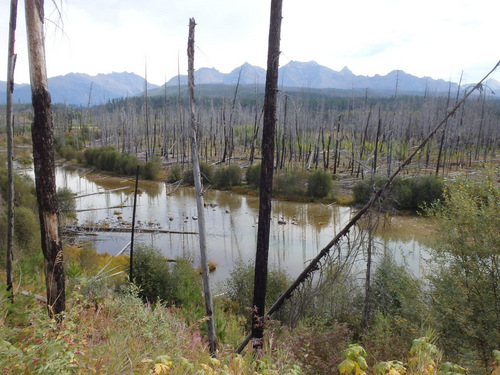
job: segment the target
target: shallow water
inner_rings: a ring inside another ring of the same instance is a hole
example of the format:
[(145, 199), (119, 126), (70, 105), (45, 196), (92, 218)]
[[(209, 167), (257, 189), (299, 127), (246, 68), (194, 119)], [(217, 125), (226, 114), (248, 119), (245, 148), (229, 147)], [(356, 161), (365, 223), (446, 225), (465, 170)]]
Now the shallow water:
[[(354, 211), (351, 207), (310, 203), (301, 203), (273, 201), (269, 257), (270, 265), (285, 269), (291, 276), (297, 276), (303, 269), (349, 220)], [(208, 258), (217, 264), (217, 269), (211, 276), (214, 283), (227, 277), (237, 261), (247, 262), (253, 260), (256, 246), (258, 207), (258, 197), (246, 196), (228, 192), (208, 189), (204, 194), (207, 237)], [(68, 187), (77, 194), (78, 226), (90, 223), (104, 224), (114, 227), (127, 227), (132, 221), (134, 180), (127, 178), (114, 178), (76, 168), (59, 166), (56, 171), (56, 182), (58, 187)], [(139, 181), (139, 193), (137, 198), (136, 227), (188, 232), (198, 232), (197, 210), (194, 189), (190, 187), (174, 187), (161, 182)], [(423, 239), (427, 237), (421, 218), (392, 218), (374, 239), (377, 255), (390, 251), (399, 262), (408, 264), (415, 274), (420, 275), (424, 267), (422, 257), (427, 251)], [(155, 234), (135, 233), (136, 242), (154, 245), (168, 257), (189, 257), (195, 265), (199, 262), (198, 234)], [(93, 242), (98, 251), (116, 254), (130, 242), (130, 233), (100, 233), (81, 236)], [(362, 272), (362, 250), (358, 255), (360, 262), (359, 271)], [(351, 237), (358, 237), (360, 233), (354, 230)]]

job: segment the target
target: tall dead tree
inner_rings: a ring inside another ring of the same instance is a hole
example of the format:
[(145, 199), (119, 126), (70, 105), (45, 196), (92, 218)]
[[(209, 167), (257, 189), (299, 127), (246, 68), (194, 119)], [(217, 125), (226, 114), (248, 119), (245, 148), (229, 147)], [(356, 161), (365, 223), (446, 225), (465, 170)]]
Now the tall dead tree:
[(41, 235), (41, 242), (44, 259), (44, 268), (46, 280), (48, 314), (52, 318), (65, 310), (65, 284), (62, 243), (59, 234), (59, 214), (55, 178), (53, 128), (53, 120), (50, 94), (48, 90), (45, 57), (44, 35), (43, 31), (44, 17), (44, 0), (25, 0), (25, 9), (27, 32), (29, 61), (33, 111), (32, 138), (36, 189), (39, 212)]
[(195, 185), (197, 204), (201, 266), (202, 270), (203, 284), (207, 321), (207, 327), (210, 349), (212, 356), (216, 351), (215, 325), (214, 321), (213, 305), (210, 286), (209, 273), (207, 257), (205, 220), (204, 215), (203, 189), (199, 163), (197, 139), (198, 128), (196, 122), (194, 107), (195, 106), (194, 87), (194, 33), (196, 24), (194, 18), (191, 18), (189, 23), (188, 54), (188, 79), (189, 99), (190, 113), (191, 135), (191, 148), (193, 168), (193, 174)]
[[(446, 115), (444, 119), (435, 126), (405, 160), (399, 166), (380, 188), (374, 192), (370, 201), (363, 206), (335, 236), (323, 249), (321, 249), (316, 257), (312, 259), (302, 272), (289, 287), (274, 303), (267, 312), (267, 316), (270, 316), (282, 307), (286, 300), (288, 300), (300, 285), (310, 278), (313, 273), (320, 268), (320, 262), (329, 254), (332, 247), (338, 244), (342, 238), (348, 234), (350, 230), (374, 205), (379, 199), (383, 193), (403, 169), (410, 164), (415, 157), (426, 145), (463, 104), (471, 94), (480, 88), (485, 80), (500, 66), (500, 60), (488, 74), (467, 93)], [(254, 330), (252, 327), (252, 332), (250, 332), (240, 345), (236, 348), (235, 352), (240, 353), (254, 336)]]
[(275, 136), (278, 81), (282, 11), (282, 0), (271, 0), (271, 8), (270, 23), (265, 91), (264, 113), (262, 141), (262, 157), (259, 212), (255, 268), (254, 291), (253, 305), (255, 310), (252, 320), (252, 335), (254, 339), (253, 345), (255, 349), (262, 348), (263, 323), (267, 282), (269, 242), (271, 211), (271, 204), (273, 173), (273, 163)]
[(8, 209), (7, 232), (6, 267), (6, 272), (7, 290), (10, 294), (11, 299), (13, 302), (13, 253), (14, 231), (14, 183), (13, 160), (14, 155), (13, 148), (12, 96), (14, 89), (14, 73), (16, 57), (15, 50), (15, 34), (17, 18), (17, 0), (11, 0), (10, 9), (8, 52), (7, 90), (7, 104), (6, 113), (8, 161)]

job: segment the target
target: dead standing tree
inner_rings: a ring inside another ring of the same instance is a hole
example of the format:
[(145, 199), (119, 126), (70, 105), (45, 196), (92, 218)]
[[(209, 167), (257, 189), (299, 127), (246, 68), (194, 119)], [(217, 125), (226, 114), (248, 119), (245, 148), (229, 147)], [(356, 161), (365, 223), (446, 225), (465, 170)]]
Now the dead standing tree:
[(194, 92), (194, 30), (196, 24), (194, 18), (191, 18), (189, 23), (188, 54), (188, 79), (189, 99), (190, 113), (191, 135), (191, 148), (193, 168), (193, 173), (197, 202), (198, 221), (199, 231), (200, 253), (204, 292), (207, 322), (207, 328), (211, 355), (216, 354), (216, 345), (215, 328), (212, 299), (210, 286), (209, 273), (206, 251), (206, 232), (204, 215), (203, 190), (198, 153), (197, 137), (198, 129), (196, 122), (194, 108), (195, 101)]
[(276, 118), (276, 108), (278, 85), (278, 75), (280, 48), (280, 40), (282, 13), (282, 0), (271, 0), (271, 6), (270, 25), (268, 51), (267, 70), (265, 90), (264, 117), (262, 140), (262, 158), (260, 192), (259, 217), (255, 266), (254, 294), (253, 305), (255, 310), (252, 322), (252, 335), (254, 339), (254, 349), (262, 348), (263, 326), (263, 321), (265, 309), (265, 301), (267, 282), (268, 260), (270, 226), (273, 171)]
[(53, 128), (53, 120), (50, 94), (48, 90), (45, 57), (45, 52), (43, 28), (44, 20), (44, 0), (25, 0), (25, 7), (29, 61), (33, 111), (34, 117), (32, 127), (32, 136), (36, 191), (38, 203), (41, 233), (41, 242), (44, 259), (44, 266), (46, 281), (48, 314), (52, 318), (65, 310), (65, 282), (62, 243), (59, 234), (59, 214), (55, 178)]
[(8, 160), (8, 210), (7, 233), (6, 268), (7, 290), (10, 294), (11, 301), (13, 301), (13, 256), (14, 228), (14, 183), (13, 160), (13, 132), (12, 109), (12, 96), (14, 89), (14, 73), (16, 57), (15, 50), (15, 34), (17, 18), (17, 0), (11, 0), (10, 9), (9, 34), (8, 51), (7, 93), (6, 124), (7, 124)]
[[(411, 163), (414, 158), (427, 144), (453, 115), (454, 115), (472, 93), (482, 87), (483, 83), (500, 65), (500, 60), (488, 74), (467, 93), (446, 115), (444, 119), (435, 126), (422, 141), (396, 170), (389, 177), (381, 188), (374, 192), (369, 202), (359, 210), (357, 214), (348, 222), (324, 248), (320, 250), (317, 256), (313, 259), (296, 279), (289, 287), (276, 301), (267, 312), (265, 316), (270, 316), (281, 308), (287, 299), (290, 299), (295, 290), (307, 280), (311, 278), (314, 272), (320, 268), (320, 263), (330, 252), (333, 247), (337, 245), (343, 237), (348, 235), (351, 229), (360, 219), (366, 212), (370, 211), (397, 175), (407, 166)], [(253, 328), (242, 343), (236, 348), (235, 352), (240, 353), (254, 336)]]

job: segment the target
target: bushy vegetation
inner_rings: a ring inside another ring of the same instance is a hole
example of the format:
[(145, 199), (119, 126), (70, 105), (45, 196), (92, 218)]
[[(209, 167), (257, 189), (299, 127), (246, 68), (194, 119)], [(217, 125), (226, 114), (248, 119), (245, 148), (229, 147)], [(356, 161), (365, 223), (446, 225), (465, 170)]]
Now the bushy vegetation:
[(169, 183), (173, 183), (181, 180), (182, 178), (182, 170), (180, 165), (178, 164), (174, 164), (170, 169), (169, 174), (167, 178), (167, 182)]
[(57, 189), (57, 195), (60, 217), (63, 222), (67, 221), (76, 220), (76, 204), (75, 197), (71, 189), (66, 187), (62, 187)]
[(251, 186), (258, 189), (260, 185), (261, 171), (261, 163), (256, 163), (258, 164), (253, 164), (248, 167), (246, 174), (247, 183)]
[[(214, 182), (214, 167), (210, 164), (206, 162), (200, 162), (200, 170), (202, 181), (205, 186), (212, 185)], [(194, 182), (193, 169), (189, 168), (184, 171), (183, 176), (183, 183), (189, 185), (194, 186)]]
[(236, 164), (232, 164), (227, 167), (219, 167), (215, 172), (214, 179), (214, 183), (215, 187), (220, 188), (228, 188), (232, 186), (236, 186), (241, 184), (241, 175), (242, 175), (240, 166)]
[(140, 162), (136, 156), (125, 153), (122, 154), (116, 150), (116, 148), (112, 146), (105, 146), (98, 148), (86, 148), (84, 152), (84, 156), (86, 164), (93, 166), (101, 170), (111, 172), (122, 175), (135, 175), (137, 170), (137, 166), (140, 165), (140, 175), (145, 179), (152, 180), (156, 179), (162, 167), (161, 160), (157, 157), (150, 158), (146, 163)]
[(307, 171), (299, 170), (287, 170), (285, 171), (281, 171), (274, 176), (273, 193), (274, 193), (289, 197), (298, 196), (304, 196), (307, 191), (307, 184), (309, 176)]
[(454, 357), (464, 358), (466, 365), (472, 365), (475, 360), (479, 359), (484, 369), (488, 367), (492, 350), (500, 348), (500, 329), (498, 317), (500, 313), (500, 304), (498, 296), (500, 281), (500, 210), (500, 186), (498, 182), (498, 171), (484, 171), (473, 178), (459, 178), (448, 184), (443, 201), (433, 204), (426, 212), (434, 219), (437, 226), (435, 249), (433, 253), (432, 271), (430, 275), (432, 300), (432, 320), (441, 334), (445, 354)]
[[(250, 311), (253, 305), (254, 268), (254, 264), (245, 264), (241, 262), (237, 262), (230, 273), (230, 277), (221, 285), (221, 290), (230, 302), (231, 309), (239, 314), (250, 316)], [(286, 272), (275, 268), (271, 268), (268, 273), (266, 301), (266, 306), (269, 307), (287, 288), (291, 281)]]
[(149, 159), (146, 163), (142, 165), (142, 168), (140, 169), (140, 173), (144, 179), (150, 180), (154, 180), (158, 175), (160, 171), (162, 166), (161, 161), (161, 159), (157, 157), (154, 157)]
[[(402, 210), (402, 209), (417, 210), (427, 204), (429, 204), (442, 197), (444, 184), (441, 178), (434, 176), (424, 176), (413, 178), (401, 178), (397, 177), (381, 197), (382, 206), (388, 209), (392, 208)], [(355, 204), (365, 204), (370, 200), (374, 192), (384, 185), (386, 178), (377, 175), (376, 177), (359, 181), (354, 187), (353, 191)]]
[(188, 261), (184, 259), (178, 259), (174, 260), (168, 259), (161, 254), (158, 249), (150, 246), (141, 245), (136, 248), (134, 252), (133, 272), (134, 278), (133, 282), (139, 287), (139, 296), (146, 302), (155, 302), (159, 301), (167, 305), (188, 306), (187, 310), (202, 307), (201, 279), (199, 274), (193, 269)]
[(309, 176), (307, 190), (307, 195), (312, 197), (319, 198), (324, 198), (332, 193), (333, 185), (332, 175), (326, 171), (321, 169), (317, 169), (316, 171)]

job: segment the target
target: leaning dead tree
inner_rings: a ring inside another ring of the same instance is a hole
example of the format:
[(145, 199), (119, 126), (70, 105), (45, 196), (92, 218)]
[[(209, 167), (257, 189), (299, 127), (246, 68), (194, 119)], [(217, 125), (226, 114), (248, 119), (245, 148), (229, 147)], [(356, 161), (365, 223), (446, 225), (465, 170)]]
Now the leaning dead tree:
[(65, 310), (65, 279), (63, 263), (63, 254), (61, 238), (59, 234), (59, 214), (55, 178), (53, 128), (53, 120), (50, 94), (48, 90), (45, 57), (44, 34), (43, 30), (44, 20), (44, 0), (25, 0), (25, 7), (29, 61), (33, 111), (32, 136), (36, 191), (39, 211), (42, 250), (44, 257), (44, 268), (46, 280), (47, 306), (49, 317), (55, 317)]
[(16, 57), (15, 50), (15, 34), (17, 18), (17, 0), (11, 0), (10, 9), (8, 52), (7, 90), (7, 101), (6, 116), (7, 132), (8, 174), (8, 209), (7, 232), (6, 267), (7, 293), (8, 291), (13, 302), (13, 253), (14, 231), (14, 183), (13, 160), (14, 155), (13, 138), (12, 104), (12, 97), (14, 89), (14, 73)]
[(271, 7), (267, 70), (264, 106), (264, 116), (262, 140), (262, 158), (260, 191), (259, 212), (255, 268), (254, 291), (253, 305), (255, 310), (252, 319), (252, 336), (254, 340), (253, 346), (256, 350), (262, 347), (263, 328), (263, 321), (265, 309), (265, 302), (267, 283), (268, 261), (271, 209), (271, 204), (274, 163), (274, 149), (276, 122), (276, 108), (278, 85), (278, 76), (282, 11), (282, 0), (272, 0)]
[(216, 353), (216, 342), (212, 295), (211, 294), (207, 256), (206, 235), (204, 212), (204, 207), (203, 190), (198, 153), (197, 137), (198, 129), (196, 122), (194, 107), (195, 103), (194, 90), (194, 33), (196, 24), (194, 18), (191, 18), (189, 24), (188, 51), (188, 78), (189, 100), (190, 113), (191, 135), (191, 145), (192, 159), (197, 205), (201, 266), (202, 270), (203, 284), (207, 321), (207, 328), (211, 355)]
[[(266, 315), (270, 316), (281, 308), (287, 299), (291, 297), (293, 293), (298, 287), (312, 276), (315, 271), (319, 269), (320, 263), (322, 259), (329, 255), (331, 249), (338, 244), (343, 237), (349, 234), (351, 229), (360, 219), (364, 215), (369, 211), (400, 172), (411, 163), (414, 158), (426, 145), (457, 111), (472, 93), (483, 87), (483, 83), (500, 65), (500, 60), (487, 75), (479, 82), (447, 113), (442, 121), (437, 124), (434, 128), (413, 151), (395, 171), (391, 174), (382, 187), (375, 191), (369, 202), (359, 210), (356, 214), (318, 254), (308, 265), (289, 287), (276, 301), (267, 312)], [(238, 347), (235, 352), (240, 353), (246, 346), (253, 336), (253, 330)]]

